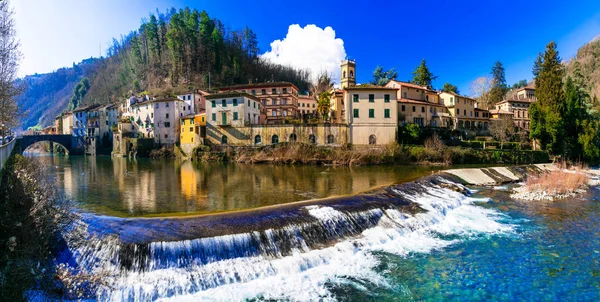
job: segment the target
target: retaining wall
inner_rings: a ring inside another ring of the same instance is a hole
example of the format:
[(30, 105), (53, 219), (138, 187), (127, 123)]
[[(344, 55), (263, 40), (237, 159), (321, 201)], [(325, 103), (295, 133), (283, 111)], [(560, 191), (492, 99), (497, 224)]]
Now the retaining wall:
[(16, 139), (14, 139), (9, 143), (4, 145), (0, 145), (0, 172), (4, 166), (4, 165), (10, 156), (15, 145)]

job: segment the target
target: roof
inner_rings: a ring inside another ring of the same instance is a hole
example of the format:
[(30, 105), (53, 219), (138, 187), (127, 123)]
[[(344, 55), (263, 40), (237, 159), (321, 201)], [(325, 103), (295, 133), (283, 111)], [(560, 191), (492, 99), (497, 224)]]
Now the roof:
[(222, 98), (239, 97), (246, 97), (256, 101), (260, 101), (257, 97), (247, 93), (239, 92), (223, 92), (221, 93), (217, 93), (205, 96), (206, 100)]
[(274, 87), (293, 86), (297, 91), (298, 89), (293, 83), (287, 82), (264, 82), (262, 83), (257, 83), (241, 84), (223, 87), (219, 88), (219, 90), (234, 90), (244, 88), (257, 88)]
[(189, 114), (187, 115), (182, 117), (182, 119), (191, 118), (193, 118), (197, 115), (195, 114)]
[(534, 99), (529, 98), (525, 98), (523, 99), (506, 99), (499, 102), (497, 104), (507, 103), (512, 102), (525, 103), (529, 103), (537, 101)]
[(527, 86), (519, 88), (518, 90), (517, 88), (517, 93), (518, 91), (527, 90), (535, 90), (535, 87), (532, 85), (527, 85)]
[(490, 111), (485, 109), (479, 108), (474, 108), (475, 111), (481, 111), (483, 112)]
[(408, 87), (413, 88), (420, 89), (431, 92), (435, 92), (434, 90), (430, 89), (427, 87), (418, 85), (413, 83), (401, 81), (396, 80), (392, 80), (388, 83), (394, 82), (399, 84), (399, 85)]
[(397, 101), (400, 103), (407, 103), (414, 104), (427, 105), (437, 107), (447, 107), (441, 104), (433, 103), (425, 101), (402, 98)]
[(390, 91), (392, 90), (396, 91), (400, 89), (396, 88), (394, 88), (382, 86), (373, 85), (369, 84), (364, 84), (360, 85), (343, 88), (347, 91), (354, 90), (386, 90)]
[(453, 92), (440, 91), (438, 94), (440, 94), (444, 93), (453, 95), (458, 97), (467, 99), (475, 101), (478, 101), (474, 99), (473, 98), (457, 94)]
[(493, 109), (488, 111), (492, 114), (506, 114), (513, 115), (513, 113), (506, 111), (505, 111), (498, 109)]
[(91, 105), (85, 106), (76, 108), (73, 112), (78, 112), (91, 110), (96, 108), (100, 106), (99, 104), (93, 104)]

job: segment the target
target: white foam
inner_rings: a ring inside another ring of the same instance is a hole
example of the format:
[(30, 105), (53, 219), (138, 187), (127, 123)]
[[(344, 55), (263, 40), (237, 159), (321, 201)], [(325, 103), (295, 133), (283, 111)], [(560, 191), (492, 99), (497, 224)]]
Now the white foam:
[[(305, 245), (286, 256), (266, 257), (262, 255), (221, 260), (207, 263), (193, 262), (186, 266), (153, 269), (143, 272), (126, 272), (113, 276), (108, 287), (101, 290), (98, 298), (102, 300), (121, 301), (166, 300), (189, 301), (236, 301), (255, 298), (272, 299), (286, 299), (298, 301), (335, 300), (335, 296), (327, 290), (327, 283), (346, 283), (361, 280), (383, 287), (390, 286), (385, 279), (374, 271), (379, 259), (373, 252), (385, 252), (407, 257), (413, 253), (426, 253), (443, 248), (474, 236), (512, 232), (513, 226), (498, 222), (506, 218), (496, 211), (478, 206), (473, 203), (487, 201), (487, 199), (474, 199), (457, 192), (439, 187), (423, 187), (423, 193), (412, 196), (402, 192), (397, 192), (419, 205), (424, 211), (413, 215), (392, 209), (374, 209), (360, 213), (348, 214), (329, 207), (317, 206), (304, 207), (310, 215), (327, 224), (336, 224), (343, 220), (364, 217), (381, 216), (377, 225), (364, 231), (358, 236), (318, 250), (311, 250)], [(204, 242), (212, 240), (217, 248), (225, 242), (245, 242), (252, 234), (237, 234), (224, 238), (200, 239)], [(188, 242), (155, 244), (176, 254), (179, 249), (189, 249), (194, 240)], [(441, 235), (455, 235), (452, 240), (444, 239)], [(271, 231), (265, 233), (271, 239)], [(290, 235), (295, 230), (289, 229)]]

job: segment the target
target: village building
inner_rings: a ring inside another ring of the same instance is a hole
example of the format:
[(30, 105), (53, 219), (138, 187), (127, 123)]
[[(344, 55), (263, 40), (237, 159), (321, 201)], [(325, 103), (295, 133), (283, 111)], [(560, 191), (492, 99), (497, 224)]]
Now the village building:
[(451, 127), (453, 123), (446, 107), (440, 103), (437, 92), (426, 87), (410, 83), (392, 80), (385, 86), (391, 88), (397, 88), (398, 110), (398, 117), (400, 124), (413, 123), (423, 127)]
[(66, 134), (71, 135), (73, 130), (73, 112), (64, 112), (60, 117), (62, 121), (61, 124), (62, 122), (61, 134)]
[(358, 85), (344, 88), (344, 103), (347, 105), (345, 110), (346, 114), (345, 119), (349, 125), (349, 143), (357, 145), (384, 145), (392, 143), (396, 141), (398, 125), (398, 117), (397, 92), (398, 88), (393, 88), (370, 85)]
[(315, 100), (313, 96), (307, 95), (299, 95), (298, 100), (298, 104), (300, 115), (304, 120), (311, 118), (315, 118), (318, 116), (317, 107), (317, 101)]
[[(267, 82), (262, 83), (238, 85), (220, 88), (219, 91), (221, 93), (234, 91), (249, 94), (259, 99), (261, 104), (261, 117), (260, 122), (268, 124), (281, 124), (288, 120), (292, 120), (300, 118), (300, 113), (298, 105), (298, 89), (294, 84), (287, 82)], [(210, 115), (209, 122), (210, 124)]]
[(205, 96), (210, 105), (207, 106), (206, 115), (208, 119), (207, 124), (214, 126), (218, 126), (222, 127), (227, 126), (237, 127), (260, 124), (260, 120), (261, 104), (258, 98), (247, 93), (239, 92), (224, 92)]
[(474, 99), (451, 92), (439, 92), (440, 101), (448, 110), (448, 112), (451, 117), (453, 122), (452, 129), (482, 129), (486, 128), (486, 118), (482, 117), (484, 112), (487, 117), (488, 113), (480, 110), (476, 111), (478, 104), (478, 102)]

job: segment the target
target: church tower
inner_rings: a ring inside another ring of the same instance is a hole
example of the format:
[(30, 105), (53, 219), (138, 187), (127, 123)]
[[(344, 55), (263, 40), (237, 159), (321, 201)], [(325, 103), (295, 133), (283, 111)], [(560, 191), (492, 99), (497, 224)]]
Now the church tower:
[(356, 74), (355, 67), (356, 69), (356, 64), (355, 60), (351, 60), (347, 59), (341, 62), (341, 78), (340, 85), (342, 89), (356, 85), (356, 80), (355, 76)]

